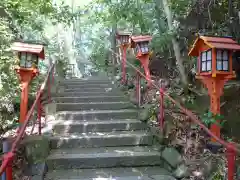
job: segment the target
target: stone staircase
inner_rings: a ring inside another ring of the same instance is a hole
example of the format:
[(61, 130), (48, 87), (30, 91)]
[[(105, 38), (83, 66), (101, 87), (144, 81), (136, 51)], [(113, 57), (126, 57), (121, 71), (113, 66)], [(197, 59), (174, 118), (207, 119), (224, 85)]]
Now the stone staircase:
[(164, 162), (161, 156), (161, 146), (157, 145), (153, 145), (153, 137), (148, 130), (146, 125), (137, 119), (137, 112), (133, 105), (127, 100), (119, 90), (115, 89), (109, 79), (98, 79), (94, 78), (86, 80), (65, 80), (61, 83), (65, 90), (60, 92), (56, 98), (56, 111), (55, 119), (60, 122), (53, 127), (54, 135), (50, 139), (51, 152), (46, 161), (48, 171), (45, 177), (46, 180), (111, 180), (174, 180), (168, 171), (163, 168)]

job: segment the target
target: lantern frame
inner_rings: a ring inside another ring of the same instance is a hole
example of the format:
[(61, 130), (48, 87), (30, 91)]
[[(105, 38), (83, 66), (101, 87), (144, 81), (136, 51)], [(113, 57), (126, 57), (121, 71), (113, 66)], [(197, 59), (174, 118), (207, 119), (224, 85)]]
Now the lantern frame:
[(201, 52), (200, 57), (200, 71), (203, 72), (210, 72), (212, 69), (212, 49), (211, 49)]
[(130, 32), (117, 32), (116, 35), (116, 37), (119, 41), (121, 45), (128, 45), (130, 42), (130, 38), (132, 33)]
[[(206, 36), (198, 36), (193, 45), (193, 46), (189, 52), (188, 56), (194, 56), (198, 57), (197, 64), (197, 76), (206, 76), (210, 75), (216, 77), (214, 76), (221, 75), (230, 75), (235, 76), (235, 72), (233, 71), (232, 64), (232, 56), (234, 51), (236, 50), (240, 50), (240, 45), (230, 37), (226, 37)], [(205, 69), (202, 65), (206, 65)]]
[(150, 52), (149, 47), (149, 41), (144, 41), (142, 42), (138, 42), (136, 46), (138, 54), (139, 53), (144, 54), (148, 54)]
[(216, 49), (216, 67), (217, 71), (227, 71), (225, 72), (229, 71), (230, 66), (229, 68), (230, 53), (229, 50), (225, 49)]
[[(145, 36), (132, 36), (131, 39), (131, 48), (134, 48), (134, 52), (136, 56), (140, 56), (143, 55), (148, 54), (150, 53), (150, 49), (149, 44), (152, 38), (151, 36), (147, 35)], [(143, 50), (144, 48), (144, 52)]]
[[(240, 45), (235, 41), (232, 38), (226, 37), (202, 36), (198, 36), (193, 45), (193, 47), (187, 55), (192, 56), (198, 57), (198, 70), (196, 76), (196, 78), (200, 80), (208, 90), (208, 93), (210, 97), (210, 110), (213, 115), (217, 115), (221, 113), (220, 101), (220, 97), (223, 95), (223, 91), (225, 83), (232, 78), (236, 77), (235, 73), (232, 67), (232, 59), (233, 51), (240, 50)], [(216, 137), (221, 138), (221, 129), (219, 125), (215, 123), (210, 125), (210, 130), (215, 136), (211, 136), (211, 142), (216, 143)], [(207, 67), (207, 61), (210, 66), (211, 63), (211, 68)], [(206, 65), (203, 70), (203, 64)], [(225, 68), (224, 66), (225, 63)]]
[(39, 58), (44, 59), (45, 59), (44, 48), (45, 47), (41, 44), (35, 44), (27, 42), (14, 42), (12, 46), (12, 50), (17, 52), (19, 62), (18, 66), (21, 68), (25, 68), (30, 69), (28, 68), (33, 68), (37, 69), (38, 68), (38, 64)]
[(38, 66), (38, 59), (39, 61), (38, 55), (34, 53), (33, 55), (33, 53), (25, 52), (19, 52), (18, 54), (19, 62), (19, 66), (22, 68), (33, 68), (33, 67), (37, 68)]

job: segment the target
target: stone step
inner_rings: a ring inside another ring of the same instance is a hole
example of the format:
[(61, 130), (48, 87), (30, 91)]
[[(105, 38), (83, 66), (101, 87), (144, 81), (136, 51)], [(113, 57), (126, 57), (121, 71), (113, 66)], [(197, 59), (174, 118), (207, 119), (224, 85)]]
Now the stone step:
[(50, 172), (46, 175), (45, 180), (99, 180), (149, 180), (175, 180), (175, 178), (171, 177), (171, 173), (170, 173), (166, 170), (160, 167), (156, 166), (147, 166), (143, 167), (133, 167), (127, 168), (129, 167), (121, 168), (110, 168), (88, 169), (81, 169), (57, 170)]
[(91, 79), (93, 80), (64, 80), (59, 83), (61, 85), (83, 85), (94, 84), (98, 85), (99, 84), (112, 84), (112, 81), (107, 79), (108, 80), (97, 80)]
[(97, 84), (93, 83), (92, 84), (86, 83), (82, 84), (83, 83), (79, 84), (60, 84), (60, 86), (64, 86), (63, 87), (71, 89), (71, 88), (75, 89), (88, 88), (108, 88), (113, 87), (113, 84), (111, 83), (99, 84), (98, 82)]
[(55, 95), (58, 97), (70, 97), (74, 96), (78, 97), (87, 96), (97, 96), (95, 95), (102, 96), (121, 96), (125, 95), (123, 93), (119, 91), (120, 92), (112, 91), (108, 92), (104, 91), (103, 92), (99, 92), (83, 91), (85, 92), (81, 91), (83, 92), (60, 92)]
[(55, 98), (55, 101), (58, 102), (71, 103), (88, 102), (113, 102), (124, 101), (126, 100), (127, 102), (127, 98), (123, 96), (101, 96), (95, 95), (97, 96), (90, 96), (74, 97), (59, 97)]
[(92, 120), (84, 121), (80, 121), (64, 120), (60, 122), (54, 126), (53, 131), (58, 134), (64, 133), (65, 132), (70, 133), (77, 132), (81, 133), (96, 132), (103, 132), (122, 131), (129, 131), (142, 130), (147, 129), (147, 128), (146, 124), (141, 122), (141, 121), (133, 119), (127, 119), (125, 120), (102, 120), (98, 121)]
[(159, 149), (145, 146), (143, 147), (135, 146), (133, 147), (114, 147), (92, 148), (68, 149), (63, 149), (53, 150), (49, 156), (46, 160), (47, 165), (49, 170), (58, 169), (78, 169), (97, 168), (120, 167), (144, 166), (151, 166), (162, 165), (163, 161), (161, 158), (161, 153)]
[(89, 87), (86, 87), (82, 88), (70, 88), (72, 89), (68, 88), (65, 88), (64, 91), (65, 93), (76, 92), (101, 92), (99, 93), (106, 92), (113, 92), (122, 93), (118, 90), (120, 89), (108, 88), (103, 88), (99, 87), (95, 88)]
[(55, 135), (51, 137), (50, 136), (50, 140), (51, 148), (55, 149), (58, 148), (72, 148), (85, 147), (83, 148), (89, 147), (120, 146), (142, 145), (152, 145), (153, 140), (153, 136), (149, 133), (146, 131), (119, 131), (117, 132), (104, 132), (74, 133), (70, 133), (64, 132), (63, 134), (59, 135)]
[(119, 119), (137, 119), (138, 113), (136, 112), (138, 111), (133, 109), (131, 110), (126, 109), (123, 109), (119, 110), (104, 110), (86, 111), (60, 111), (55, 114), (55, 118), (58, 120), (102, 120)]
[(82, 110), (80, 111), (87, 110), (114, 110), (125, 109), (134, 108), (134, 105), (129, 102), (91, 102), (87, 103), (88, 102), (84, 103), (56, 103), (56, 110), (59, 111), (64, 111), (62, 110), (69, 111), (73, 111)]

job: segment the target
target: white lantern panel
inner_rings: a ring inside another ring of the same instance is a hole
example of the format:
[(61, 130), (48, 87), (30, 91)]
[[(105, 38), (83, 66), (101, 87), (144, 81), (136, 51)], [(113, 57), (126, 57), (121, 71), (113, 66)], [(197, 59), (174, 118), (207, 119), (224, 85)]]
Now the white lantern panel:
[(206, 61), (206, 52), (203, 52), (202, 54), (201, 61)]
[(126, 40), (124, 39), (126, 39), (125, 36), (122, 36), (122, 43), (124, 44)]
[(211, 61), (207, 61), (207, 66), (206, 70), (209, 71), (211, 71)]
[(222, 70), (227, 71), (228, 71), (229, 68), (228, 67), (229, 63), (228, 65), (228, 61), (223, 61), (223, 66)]
[(137, 47), (137, 53), (142, 51), (141, 50), (141, 49), (139, 45), (137, 45), (136, 49)]
[(206, 62), (202, 62), (201, 67), (201, 71), (206, 71)]
[(220, 60), (221, 61), (217, 61), (216, 67), (217, 65), (217, 70), (222, 70), (222, 61)]
[(145, 48), (145, 52), (148, 52), (149, 50), (147, 45)]
[(218, 60), (222, 59), (222, 51), (221, 50), (217, 50), (217, 59), (220, 59)]
[(32, 66), (32, 61), (26, 61), (26, 68), (31, 68)]
[(32, 54), (28, 53), (27, 53), (27, 61), (31, 61), (32, 59)]
[(223, 60), (227, 61), (228, 59), (228, 51), (224, 50), (223, 53)]
[(211, 50), (207, 52), (207, 60), (212, 60), (212, 55)]
[(23, 52), (19, 54), (21, 55), (20, 59), (20, 65), (21, 67), (25, 67), (26, 58), (26, 54), (27, 53)]
[(125, 36), (125, 43), (128, 43), (129, 41), (129, 36)]

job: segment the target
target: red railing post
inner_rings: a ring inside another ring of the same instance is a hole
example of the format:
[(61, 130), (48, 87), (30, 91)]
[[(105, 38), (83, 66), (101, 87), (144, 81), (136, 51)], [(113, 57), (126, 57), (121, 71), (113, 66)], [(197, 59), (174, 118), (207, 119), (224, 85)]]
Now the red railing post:
[(2, 163), (0, 169), (0, 174), (1, 176), (3, 172), (6, 171), (7, 180), (13, 180), (12, 165), (12, 161), (14, 157), (14, 153), (11, 151), (3, 155), (3, 158)]
[(40, 136), (41, 134), (41, 124), (42, 110), (41, 99), (41, 95), (38, 100), (37, 108), (37, 112), (38, 124), (38, 132)]
[(5, 180), (13, 180), (13, 175), (12, 162), (9, 162), (9, 163), (6, 168), (6, 175), (7, 179)]
[(228, 180), (234, 180), (235, 167), (236, 155), (235, 146), (231, 143), (229, 143), (227, 149), (227, 156), (228, 172)]
[(159, 122), (160, 120), (159, 125), (161, 130), (163, 131), (164, 127), (164, 89), (162, 88), (161, 87), (159, 91), (160, 93), (160, 115)]

